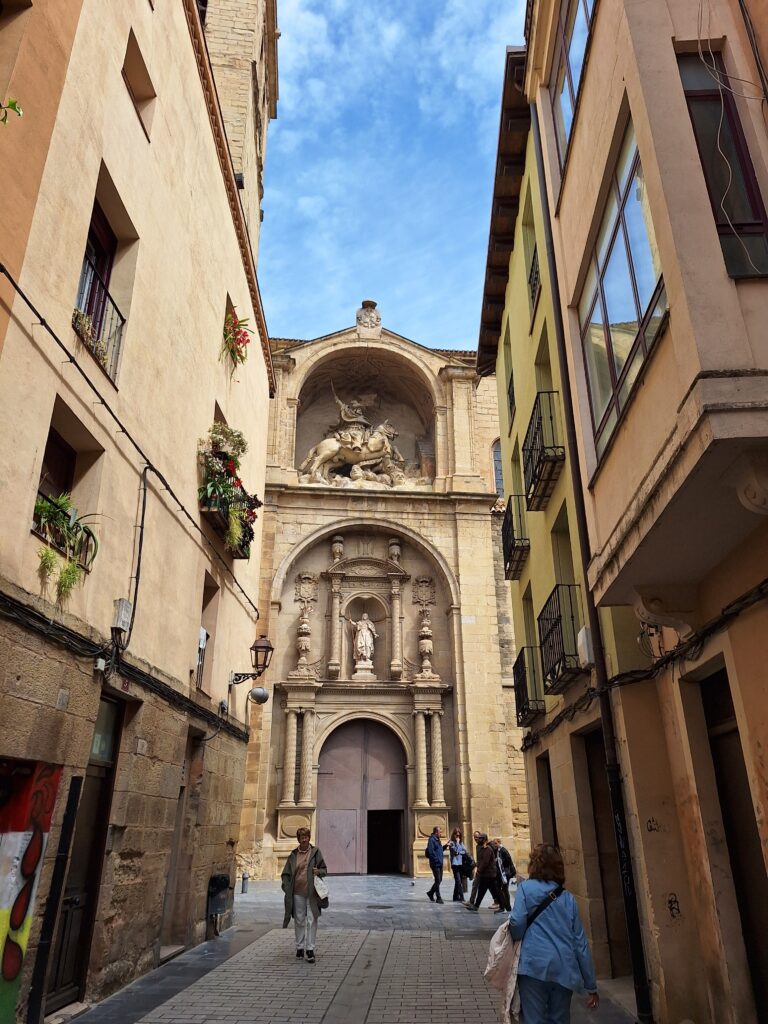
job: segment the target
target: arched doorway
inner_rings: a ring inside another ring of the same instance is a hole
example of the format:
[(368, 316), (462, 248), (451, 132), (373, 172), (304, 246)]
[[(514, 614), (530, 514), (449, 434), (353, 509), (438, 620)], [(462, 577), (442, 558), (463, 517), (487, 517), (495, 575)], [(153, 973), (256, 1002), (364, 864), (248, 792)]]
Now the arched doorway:
[(405, 828), (407, 801), (407, 787), (404, 751), (396, 735), (383, 725), (365, 718), (342, 724), (328, 737), (320, 752), (317, 794), (317, 839), (331, 874), (404, 873), (407, 865)]

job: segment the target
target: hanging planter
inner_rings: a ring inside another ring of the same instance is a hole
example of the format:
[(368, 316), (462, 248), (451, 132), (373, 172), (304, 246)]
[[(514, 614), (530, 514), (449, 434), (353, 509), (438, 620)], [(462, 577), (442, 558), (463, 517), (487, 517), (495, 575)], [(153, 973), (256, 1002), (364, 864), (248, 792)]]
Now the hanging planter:
[(231, 361), (230, 376), (234, 375), (235, 369), (246, 362), (252, 332), (247, 326), (248, 318), (239, 318), (234, 308), (226, 314), (224, 324), (222, 346), (220, 354), (220, 360), (227, 360)]
[(247, 450), (247, 443), (241, 432), (217, 422), (212, 425), (206, 438), (200, 440), (198, 446), (198, 456), (202, 471), (203, 480), (198, 493), (201, 511), (214, 530), (224, 541), (226, 549), (236, 558), (248, 559), (254, 535), (253, 524), (257, 517), (256, 509), (263, 504), (255, 495), (250, 495), (245, 489), (240, 478), (240, 458)]

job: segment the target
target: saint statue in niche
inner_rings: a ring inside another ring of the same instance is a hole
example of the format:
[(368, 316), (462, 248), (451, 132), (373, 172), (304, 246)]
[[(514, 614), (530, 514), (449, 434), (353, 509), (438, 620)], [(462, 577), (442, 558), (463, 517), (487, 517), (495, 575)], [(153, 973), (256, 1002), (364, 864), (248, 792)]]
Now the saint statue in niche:
[(356, 667), (362, 662), (372, 663), (374, 651), (374, 641), (379, 638), (373, 623), (370, 619), (367, 612), (363, 612), (361, 619), (357, 622), (350, 620), (351, 625), (355, 633), (354, 645), (356, 660)]

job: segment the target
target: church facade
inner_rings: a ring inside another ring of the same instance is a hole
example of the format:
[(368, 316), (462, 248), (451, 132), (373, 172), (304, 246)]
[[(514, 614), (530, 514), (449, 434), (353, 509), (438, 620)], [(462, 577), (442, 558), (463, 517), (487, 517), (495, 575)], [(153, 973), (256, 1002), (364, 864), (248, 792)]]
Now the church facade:
[(473, 353), (431, 350), (383, 328), (375, 302), (365, 300), (352, 327), (311, 341), (272, 339), (277, 388), (271, 411), (262, 557), (261, 626), (276, 645), (266, 683), (273, 699), (264, 708), (253, 706), (239, 849), (240, 866), (258, 877), (277, 877), (302, 825), (309, 825), (333, 873), (429, 872), (423, 853), (432, 827), (478, 829), (500, 837), (518, 859), (527, 855), (527, 803), (512, 684), (514, 649), (508, 591), (503, 581), (493, 455), (499, 437), (494, 382), (477, 378)]

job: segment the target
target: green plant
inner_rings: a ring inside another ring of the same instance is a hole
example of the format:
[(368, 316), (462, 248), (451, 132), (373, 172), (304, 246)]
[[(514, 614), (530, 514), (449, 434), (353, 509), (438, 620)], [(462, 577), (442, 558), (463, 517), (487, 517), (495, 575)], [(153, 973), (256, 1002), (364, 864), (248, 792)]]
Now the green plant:
[(68, 560), (81, 561), (87, 551), (87, 559), (83, 568), (90, 569), (96, 557), (99, 547), (97, 538), (87, 521), (92, 515), (77, 516), (77, 511), (68, 492), (55, 497), (38, 497), (35, 504), (34, 517), (37, 530), (50, 543), (63, 550)]
[(237, 551), (240, 547), (243, 537), (243, 525), (240, 510), (230, 508), (228, 511), (228, 524), (225, 536), (225, 545), (228, 550), (233, 551)]
[(61, 606), (67, 601), (75, 587), (82, 581), (83, 575), (83, 570), (76, 562), (68, 561), (62, 565), (57, 579), (56, 586), (57, 601)]
[(47, 585), (58, 563), (58, 559), (52, 548), (43, 545), (38, 551), (38, 576), (43, 587)]
[(234, 375), (235, 368), (245, 362), (247, 358), (247, 347), (250, 343), (252, 331), (247, 327), (248, 319), (238, 317), (235, 308), (226, 314), (224, 323), (220, 361), (228, 357), (232, 364), (230, 372), (230, 376)]
[(4, 104), (0, 102), (0, 124), (6, 125), (8, 120), (8, 113), (13, 112), (19, 117), (23, 117), (23, 111), (16, 99), (10, 98)]
[(102, 366), (106, 370), (108, 359), (108, 351), (106, 342), (99, 334), (94, 324), (92, 316), (76, 308), (73, 312), (72, 319), (72, 327), (81, 340)]

